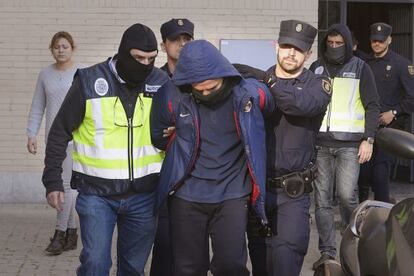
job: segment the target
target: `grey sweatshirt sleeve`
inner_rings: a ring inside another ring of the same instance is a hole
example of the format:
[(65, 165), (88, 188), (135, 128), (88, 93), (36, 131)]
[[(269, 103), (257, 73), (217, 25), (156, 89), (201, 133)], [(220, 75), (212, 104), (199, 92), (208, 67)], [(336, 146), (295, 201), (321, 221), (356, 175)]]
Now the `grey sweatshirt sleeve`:
[(44, 85), (42, 77), (42, 72), (40, 72), (38, 77), (36, 86), (33, 97), (29, 114), (28, 118), (27, 129), (27, 137), (34, 137), (38, 135), (39, 129), (41, 125), (46, 105), (46, 97)]

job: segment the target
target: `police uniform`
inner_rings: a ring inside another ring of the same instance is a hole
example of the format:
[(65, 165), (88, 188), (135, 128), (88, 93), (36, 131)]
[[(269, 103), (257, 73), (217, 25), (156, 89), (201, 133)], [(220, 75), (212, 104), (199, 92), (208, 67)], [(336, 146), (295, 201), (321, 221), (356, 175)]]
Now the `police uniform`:
[[(376, 58), (372, 52), (367, 61), (374, 74), (377, 88), (380, 99), (380, 109), (381, 113), (390, 111), (394, 114), (395, 119), (388, 127), (397, 127), (397, 125), (404, 125), (404, 121), (414, 109), (414, 68), (411, 62), (390, 49), (388, 49), (386, 54), (382, 57)], [(374, 193), (374, 200), (389, 201), (389, 189), (390, 167), (394, 159), (391, 155), (385, 152), (374, 145), (374, 153), (371, 161), (361, 166), (359, 182), (360, 190), (360, 202), (368, 198), (368, 187), (371, 186)], [(370, 40), (375, 40), (384, 41), (391, 35), (392, 29), (390, 25), (383, 23), (375, 23), (370, 26), (371, 32)]]
[[(279, 79), (274, 76), (277, 64), (268, 70), (268, 85), (275, 100), (277, 109), (267, 121), (267, 183), (266, 208), (268, 217), (271, 222), (271, 231), (267, 231), (266, 239), (256, 231), (258, 227), (254, 219), (250, 218), (248, 232), (250, 257), (252, 261), (253, 275), (257, 276), (274, 275), (299, 275), (308, 246), (310, 229), (309, 224), (309, 215), (311, 183), (316, 176), (313, 164), (316, 155), (315, 148), (316, 136), (318, 132), (327, 106), (330, 100), (331, 89), (329, 80), (324, 77), (315, 75), (310, 71), (304, 68), (299, 76), (289, 79)], [(305, 52), (311, 47), (317, 32), (315, 28), (308, 24), (297, 20), (281, 21), (279, 44), (291, 45)], [(266, 241), (273, 246), (266, 249)]]
[[(158, 276), (173, 275), (173, 261), (170, 234), (170, 228), (169, 213), (166, 201), (160, 208), (158, 215), (158, 225), (153, 248), (151, 265), (150, 276)], [(172, 40), (176, 39), (179, 35), (186, 34), (193, 38), (194, 34), (194, 24), (187, 19), (172, 19), (162, 24), (160, 30), (163, 42), (165, 43), (166, 39)], [(172, 73), (169, 68), (167, 61), (160, 69), (166, 72), (171, 79), (172, 77)], [(207, 251), (206, 265), (208, 268), (209, 260), (209, 254)]]
[[(176, 39), (179, 35), (186, 34), (190, 36), (192, 38), (194, 38), (194, 24), (190, 21), (188, 19), (182, 18), (184, 19), (172, 19), (166, 22), (161, 26), (160, 30), (163, 42), (165, 43), (166, 39), (172, 40)], [(169, 68), (167, 61), (160, 69), (164, 70), (169, 76), (171, 79), (172, 77), (172, 73)]]

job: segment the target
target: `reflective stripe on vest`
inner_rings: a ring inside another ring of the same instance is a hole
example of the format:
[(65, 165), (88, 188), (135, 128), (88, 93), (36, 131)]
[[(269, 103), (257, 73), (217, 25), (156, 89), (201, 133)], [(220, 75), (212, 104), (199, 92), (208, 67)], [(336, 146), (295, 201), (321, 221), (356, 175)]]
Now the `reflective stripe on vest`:
[(333, 81), (332, 97), (330, 105), (324, 117), (320, 130), (322, 133), (327, 131), (334, 132), (364, 133), (365, 119), (365, 111), (361, 101), (359, 87), (360, 81), (359, 79), (335, 77)]
[[(149, 117), (152, 102), (152, 98), (140, 97), (137, 98), (133, 120), (129, 123), (119, 97), (110, 96), (91, 99), (86, 100), (85, 116), (81, 125), (73, 134), (74, 147), (73, 154), (73, 170), (82, 173), (93, 176), (109, 179), (127, 179), (131, 177), (130, 165), (133, 165), (132, 174), (134, 178), (139, 178), (149, 174), (160, 172), (162, 162), (165, 154), (151, 145)], [(129, 134), (128, 130), (132, 130), (132, 158), (129, 158)]]

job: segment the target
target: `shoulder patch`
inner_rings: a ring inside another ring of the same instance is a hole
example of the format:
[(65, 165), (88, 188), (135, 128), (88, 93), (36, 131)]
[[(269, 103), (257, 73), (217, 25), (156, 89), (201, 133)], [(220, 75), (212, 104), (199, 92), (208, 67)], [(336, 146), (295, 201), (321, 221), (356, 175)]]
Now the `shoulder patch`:
[(322, 79), (322, 87), (325, 92), (330, 95), (332, 92), (332, 87), (330, 81), (325, 79)]
[(95, 80), (94, 87), (95, 91), (99, 96), (103, 96), (107, 94), (109, 89), (109, 86), (107, 80), (103, 78), (99, 78)]
[(412, 65), (408, 65), (408, 71), (410, 75), (414, 75), (414, 66)]
[(318, 75), (321, 75), (324, 71), (324, 67), (322, 66), (320, 66), (316, 68), (314, 73)]

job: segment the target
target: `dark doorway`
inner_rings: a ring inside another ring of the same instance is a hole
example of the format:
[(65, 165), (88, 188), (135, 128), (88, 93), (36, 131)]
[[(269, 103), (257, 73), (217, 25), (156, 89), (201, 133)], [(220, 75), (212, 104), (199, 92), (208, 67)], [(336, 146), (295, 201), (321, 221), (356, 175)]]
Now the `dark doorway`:
[[(407, 3), (394, 3), (403, 1), (368, 1), (346, 0), (319, 0), (318, 13), (318, 24), (319, 34), (318, 38), (322, 37), (328, 27), (335, 23), (340, 23), (342, 14), (346, 14), (346, 22), (350, 29), (354, 32), (355, 36), (359, 42), (359, 49), (367, 53), (370, 53), (369, 34), (369, 26), (375, 22), (384, 22), (390, 24), (393, 28), (391, 49), (412, 61), (414, 57), (413, 40), (413, 28), (414, 23), (413, 18), (413, 5), (412, 1), (404, 1)], [(346, 7), (346, 13), (341, 11), (341, 7)], [(340, 4), (345, 1), (345, 5)]]
[(412, 52), (413, 47), (412, 39), (413, 25), (412, 10), (413, 4), (407, 4), (383, 3), (352, 2), (348, 2), (347, 7), (347, 24), (354, 33), (359, 43), (359, 49), (367, 53), (370, 53), (369, 32), (369, 26), (375, 22), (384, 22), (390, 24), (393, 28), (391, 48), (396, 52), (411, 60), (413, 59)]

